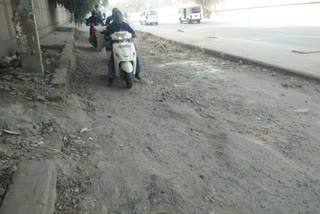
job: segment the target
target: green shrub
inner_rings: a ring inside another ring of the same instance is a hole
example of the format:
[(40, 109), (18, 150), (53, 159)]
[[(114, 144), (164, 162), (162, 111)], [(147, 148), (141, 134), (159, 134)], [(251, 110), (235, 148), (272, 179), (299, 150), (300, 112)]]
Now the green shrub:
[(94, 9), (94, 5), (97, 4), (101, 3), (105, 5), (108, 5), (108, 0), (101, 0), (103, 1), (95, 0), (50, 0), (56, 5), (60, 5), (66, 8), (72, 14), (73, 14), (75, 22), (78, 23), (80, 23), (84, 21), (84, 19), (88, 13)]

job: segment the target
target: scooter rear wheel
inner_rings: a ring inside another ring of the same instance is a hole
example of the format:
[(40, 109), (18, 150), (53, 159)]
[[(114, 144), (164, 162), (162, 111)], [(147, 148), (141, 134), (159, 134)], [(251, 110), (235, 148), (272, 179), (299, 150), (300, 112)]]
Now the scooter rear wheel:
[(125, 73), (125, 77), (126, 85), (128, 89), (131, 89), (133, 84), (133, 77), (132, 73)]

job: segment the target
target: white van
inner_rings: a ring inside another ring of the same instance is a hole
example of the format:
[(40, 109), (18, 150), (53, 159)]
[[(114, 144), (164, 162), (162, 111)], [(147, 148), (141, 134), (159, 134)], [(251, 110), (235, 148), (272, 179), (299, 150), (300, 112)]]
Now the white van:
[(158, 25), (158, 17), (156, 11), (144, 11), (140, 16), (140, 22), (141, 26), (143, 24), (149, 25), (153, 24)]
[(192, 24), (190, 23), (195, 22), (200, 23), (203, 16), (202, 11), (200, 6), (194, 6), (192, 7), (180, 8), (179, 11), (179, 20), (182, 25), (183, 22), (187, 22), (188, 24)]

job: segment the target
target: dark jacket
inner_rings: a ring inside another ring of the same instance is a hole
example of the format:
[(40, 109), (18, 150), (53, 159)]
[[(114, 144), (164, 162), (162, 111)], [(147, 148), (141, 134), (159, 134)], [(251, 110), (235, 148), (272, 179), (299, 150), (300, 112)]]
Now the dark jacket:
[(112, 16), (108, 16), (110, 17), (107, 17), (106, 24), (107, 25), (109, 25), (113, 19)]
[(114, 33), (116, 32), (123, 31), (127, 31), (131, 33), (131, 34), (135, 34), (135, 32), (127, 23), (123, 22), (120, 24), (114, 22), (108, 25), (106, 30), (105, 33), (105, 38), (106, 36), (108, 37)]

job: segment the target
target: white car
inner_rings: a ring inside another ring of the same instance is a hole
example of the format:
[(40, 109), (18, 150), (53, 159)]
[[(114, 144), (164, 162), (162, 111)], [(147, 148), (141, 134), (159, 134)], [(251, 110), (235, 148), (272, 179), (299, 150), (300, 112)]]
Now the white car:
[(194, 21), (198, 23), (200, 23), (203, 16), (202, 11), (200, 6), (194, 6), (192, 7), (180, 8), (179, 11), (179, 20), (182, 25), (183, 22), (187, 22), (189, 24), (193, 23)]
[(156, 11), (144, 11), (140, 16), (140, 24), (143, 25), (141, 24), (151, 25), (153, 24), (158, 25), (158, 17)]

